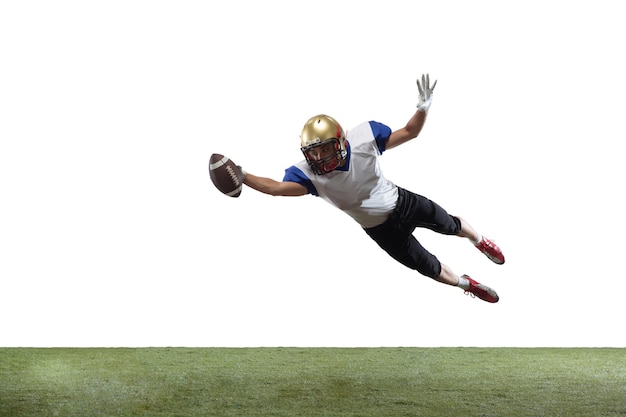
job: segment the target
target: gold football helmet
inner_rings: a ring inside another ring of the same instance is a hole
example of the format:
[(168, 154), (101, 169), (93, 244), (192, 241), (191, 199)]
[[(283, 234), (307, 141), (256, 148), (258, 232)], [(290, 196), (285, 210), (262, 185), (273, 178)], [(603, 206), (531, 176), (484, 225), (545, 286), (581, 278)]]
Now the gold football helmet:
[(322, 175), (332, 171), (340, 165), (346, 158), (347, 154), (345, 133), (339, 123), (333, 118), (326, 115), (320, 114), (309, 119), (303, 127), (301, 135), (301, 149), (311, 169), (318, 175)]

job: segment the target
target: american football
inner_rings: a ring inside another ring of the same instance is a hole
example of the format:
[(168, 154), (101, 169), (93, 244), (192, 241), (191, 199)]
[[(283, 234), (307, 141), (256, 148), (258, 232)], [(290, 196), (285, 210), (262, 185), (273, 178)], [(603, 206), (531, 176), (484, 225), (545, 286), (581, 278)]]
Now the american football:
[(232, 160), (225, 156), (220, 154), (212, 154), (210, 158), (209, 167), (210, 178), (218, 190), (224, 194), (231, 197), (237, 197), (242, 193), (244, 175), (242, 169), (235, 164)]

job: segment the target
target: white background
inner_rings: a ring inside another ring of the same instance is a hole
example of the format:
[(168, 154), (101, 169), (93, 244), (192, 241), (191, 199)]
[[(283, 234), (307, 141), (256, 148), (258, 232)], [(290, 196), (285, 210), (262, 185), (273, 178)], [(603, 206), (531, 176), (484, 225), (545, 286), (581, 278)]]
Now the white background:
[[(0, 346), (626, 346), (624, 262), (624, 156), (626, 72), (623, 49), (626, 32), (618, 2), (378, 1), (261, 2), (248, 0), (225, 2), (186, 1), (6, 1), (0, 7)], [(421, 230), (414, 232), (422, 243), (459, 274), (466, 273), (497, 290), (502, 300), (495, 306), (464, 295), (460, 289), (439, 284), (394, 262), (371, 241), (349, 217), (314, 197), (291, 198), (269, 197), (246, 188), (238, 200), (222, 196), (211, 184), (207, 168), (210, 153), (224, 153), (253, 173), (281, 180), (285, 168), (301, 159), (298, 134), (306, 119), (319, 112), (335, 116), (347, 129), (369, 119), (380, 121), (397, 130), (412, 116), (417, 100), (416, 78), (426, 71), (438, 82), (428, 121), (419, 138), (382, 156), (383, 170), (391, 181), (435, 200), (453, 214), (460, 215), (501, 246), (508, 260), (502, 267), (491, 263), (465, 240)]]

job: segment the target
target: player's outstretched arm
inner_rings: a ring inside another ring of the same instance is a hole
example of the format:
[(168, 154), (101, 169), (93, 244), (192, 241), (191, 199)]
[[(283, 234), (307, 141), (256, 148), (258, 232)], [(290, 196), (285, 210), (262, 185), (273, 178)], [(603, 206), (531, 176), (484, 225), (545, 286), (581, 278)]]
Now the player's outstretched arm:
[(418, 78), (417, 85), (419, 93), (419, 99), (416, 111), (407, 123), (405, 127), (392, 132), (387, 142), (386, 149), (390, 149), (400, 145), (418, 136), (422, 129), (425, 123), (428, 111), (432, 102), (433, 91), (437, 82), (436, 80), (431, 87), (428, 73), (427, 74), (422, 75), (422, 84)]
[(294, 182), (282, 182), (274, 180), (270, 178), (256, 176), (249, 173), (245, 173), (244, 184), (251, 188), (263, 193), (275, 196), (301, 196), (307, 194), (307, 190), (304, 186)]

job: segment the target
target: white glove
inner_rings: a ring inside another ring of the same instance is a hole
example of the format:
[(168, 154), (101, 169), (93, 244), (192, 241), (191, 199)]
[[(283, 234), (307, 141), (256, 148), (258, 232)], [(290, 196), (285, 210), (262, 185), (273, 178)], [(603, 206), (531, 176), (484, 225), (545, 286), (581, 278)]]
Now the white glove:
[(433, 91), (437, 83), (436, 79), (431, 88), (430, 83), (429, 74), (422, 74), (422, 81), (421, 86), (418, 78), (416, 81), (419, 93), (419, 101), (417, 105), (418, 110), (426, 112), (428, 111), (430, 106), (432, 103), (432, 97)]

